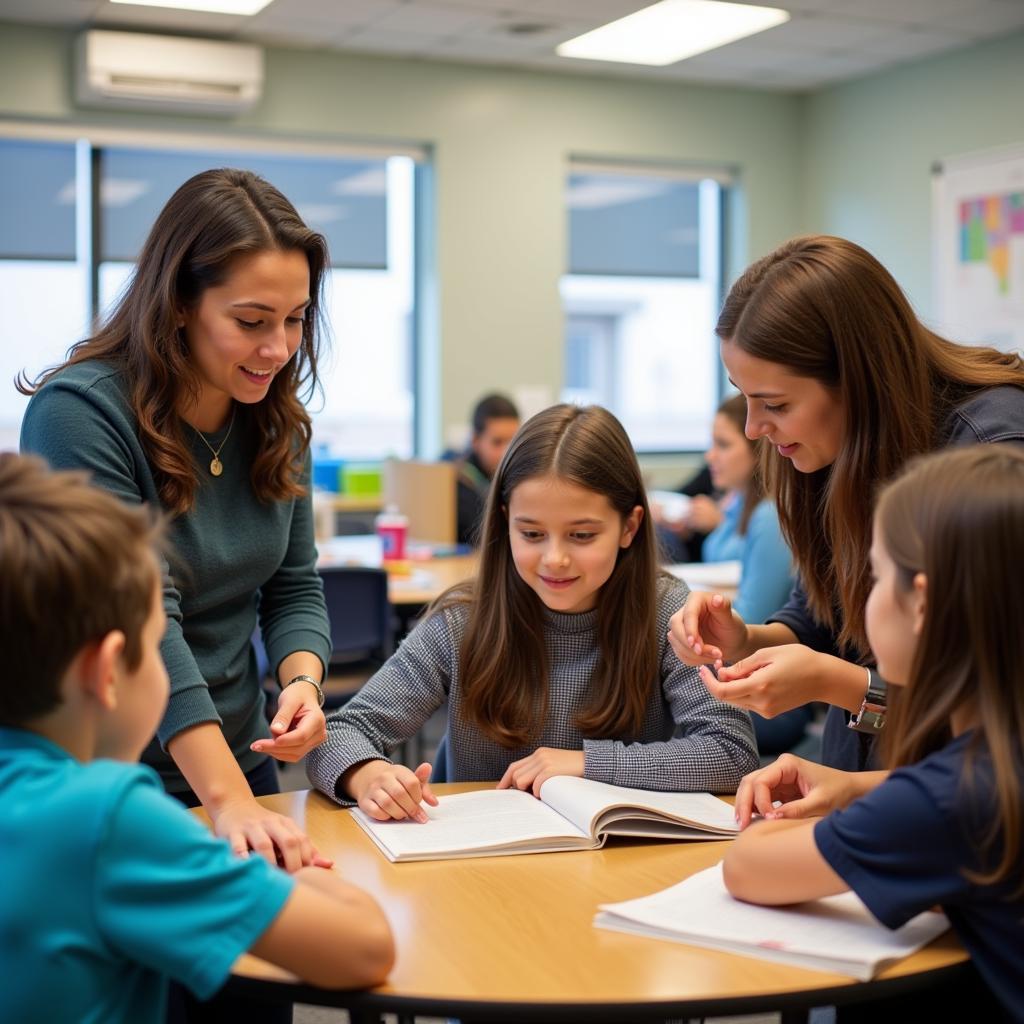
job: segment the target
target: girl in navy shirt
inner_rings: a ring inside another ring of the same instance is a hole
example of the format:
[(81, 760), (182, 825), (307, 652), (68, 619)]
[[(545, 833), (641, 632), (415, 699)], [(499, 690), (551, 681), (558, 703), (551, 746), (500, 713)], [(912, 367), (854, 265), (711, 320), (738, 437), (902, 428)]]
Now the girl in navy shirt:
[[(743, 833), (725, 859), (725, 884), (739, 899), (762, 904), (787, 904), (853, 890), (882, 923), (892, 928), (939, 904), (969, 951), (984, 984), (1012, 1019), (1024, 1022), (1024, 692), (1019, 677), (1024, 658), (1024, 637), (1019, 618), (1019, 566), (1024, 563), (1024, 452), (1015, 446), (984, 445), (922, 458), (882, 493), (876, 512), (871, 553), (873, 583), (866, 609), (866, 632), (880, 671), (896, 688), (882, 747), (892, 771), (846, 773), (787, 756), (744, 779), (737, 795), (737, 817), (745, 827), (755, 812), (768, 820)], [(832, 810), (820, 820), (802, 820)]]

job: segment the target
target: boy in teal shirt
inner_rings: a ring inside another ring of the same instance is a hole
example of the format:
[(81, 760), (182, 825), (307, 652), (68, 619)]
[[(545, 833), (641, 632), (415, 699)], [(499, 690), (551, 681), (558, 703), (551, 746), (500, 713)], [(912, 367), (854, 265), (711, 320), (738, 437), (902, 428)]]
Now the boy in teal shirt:
[(163, 792), (156, 772), (135, 762), (156, 729), (168, 697), (168, 679), (158, 650), (165, 623), (154, 545), (160, 534), (143, 509), (129, 507), (72, 473), (49, 473), (38, 460), (0, 453), (0, 644), (5, 654), (0, 701), (0, 877), (8, 880), (0, 910), (0, 958), (6, 973), (0, 992), (0, 1019), (26, 1023), (58, 1020), (134, 1024), (163, 1021), (169, 977), (206, 999), (222, 985), (237, 957), (248, 950), (311, 983), (334, 988), (369, 986), (383, 981), (394, 959), (388, 923), (372, 898), (320, 867), (305, 867), (291, 877), (257, 856), (241, 859)]

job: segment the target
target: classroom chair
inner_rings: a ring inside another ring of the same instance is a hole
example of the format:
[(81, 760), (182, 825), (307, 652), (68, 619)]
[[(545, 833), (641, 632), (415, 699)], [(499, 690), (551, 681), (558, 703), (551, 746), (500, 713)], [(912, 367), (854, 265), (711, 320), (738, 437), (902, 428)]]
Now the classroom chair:
[(328, 673), (323, 686), (325, 697), (325, 711), (339, 707), (348, 701), (388, 658), (393, 651), (394, 627), (388, 595), (388, 578), (384, 569), (341, 566), (322, 569), (321, 574), (331, 631), (332, 649)]

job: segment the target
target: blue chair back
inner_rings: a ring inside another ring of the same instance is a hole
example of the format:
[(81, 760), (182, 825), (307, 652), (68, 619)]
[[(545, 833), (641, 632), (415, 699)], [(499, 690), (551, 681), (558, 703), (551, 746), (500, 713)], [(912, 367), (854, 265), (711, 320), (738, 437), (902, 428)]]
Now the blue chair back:
[(444, 783), (449, 781), (448, 748), (448, 736), (446, 731), (439, 743), (434, 756), (430, 780), (433, 783)]
[(392, 610), (388, 598), (388, 583), (386, 571), (378, 568), (340, 566), (321, 569), (321, 573), (332, 638), (331, 663), (342, 663), (373, 659), (383, 662), (391, 655), (393, 648)]

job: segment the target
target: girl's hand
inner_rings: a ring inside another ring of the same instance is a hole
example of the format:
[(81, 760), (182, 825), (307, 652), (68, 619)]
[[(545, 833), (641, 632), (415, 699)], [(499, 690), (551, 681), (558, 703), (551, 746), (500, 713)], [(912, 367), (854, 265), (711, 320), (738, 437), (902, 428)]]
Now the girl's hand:
[(215, 834), (228, 839), (234, 854), (246, 858), (251, 850), (262, 856), (272, 864), (278, 864), (291, 874), (305, 866), (331, 867), (334, 861), (321, 855), (304, 832), (289, 818), (263, 807), (253, 797), (228, 802), (215, 812), (209, 811)]
[(723, 520), (723, 513), (719, 503), (707, 495), (697, 495), (692, 498), (686, 514), (686, 522), (691, 530), (705, 534), (710, 533), (720, 525)]
[(670, 618), (668, 639), (678, 658), (686, 665), (699, 665), (732, 660), (748, 645), (748, 627), (741, 617), (733, 610), (730, 600), (723, 595), (704, 592), (693, 592), (688, 597), (683, 607)]
[(277, 712), (270, 726), (271, 740), (260, 740), (253, 743), (250, 749), (262, 753), (266, 753), (278, 760), (291, 763), (299, 761), (311, 750), (321, 744), (326, 739), (326, 719), (319, 706), (317, 692), (310, 684), (300, 681), (284, 688), (280, 693)]
[(425, 761), (414, 772), (402, 765), (395, 765), (380, 761), (373, 761), (358, 767), (367, 770), (354, 772), (348, 783), (348, 789), (362, 811), (374, 819), (381, 821), (410, 819), (420, 823), (427, 823), (430, 819), (420, 805), (423, 800), (431, 806), (438, 806), (438, 801), (429, 784), (432, 766)]
[(584, 775), (585, 755), (583, 751), (540, 747), (529, 756), (510, 764), (497, 785), (497, 789), (515, 788), (532, 791), (533, 795), (539, 798), (541, 786), (548, 779), (557, 775), (580, 777)]
[(837, 808), (844, 807), (861, 793), (861, 787), (856, 786), (855, 774), (827, 767), (784, 753), (772, 764), (746, 775), (738, 786), (735, 803), (736, 817), (742, 830), (749, 825), (755, 812), (766, 819), (789, 819), (822, 816)]
[(699, 670), (701, 678), (711, 694), (719, 700), (758, 714), (769, 719), (814, 700), (829, 700), (823, 677), (828, 667), (822, 655), (801, 644), (787, 644), (762, 649), (730, 666), (716, 666), (717, 676), (704, 665)]

